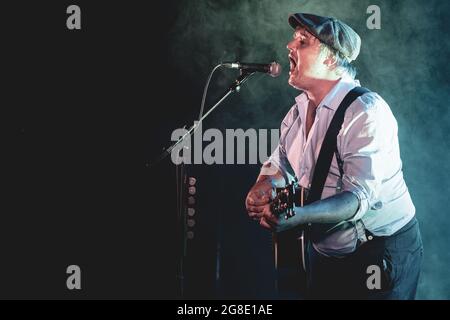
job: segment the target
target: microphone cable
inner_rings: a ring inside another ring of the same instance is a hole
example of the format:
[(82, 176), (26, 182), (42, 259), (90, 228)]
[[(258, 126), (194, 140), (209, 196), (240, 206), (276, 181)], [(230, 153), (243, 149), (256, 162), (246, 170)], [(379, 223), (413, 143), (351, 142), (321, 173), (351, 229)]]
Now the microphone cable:
[(205, 86), (204, 89), (200, 110), (198, 120), (199, 122), (203, 116), (204, 108), (205, 103), (208, 89), (210, 82), (215, 71), (223, 65), (221, 64), (219, 64), (215, 66), (210, 73)]

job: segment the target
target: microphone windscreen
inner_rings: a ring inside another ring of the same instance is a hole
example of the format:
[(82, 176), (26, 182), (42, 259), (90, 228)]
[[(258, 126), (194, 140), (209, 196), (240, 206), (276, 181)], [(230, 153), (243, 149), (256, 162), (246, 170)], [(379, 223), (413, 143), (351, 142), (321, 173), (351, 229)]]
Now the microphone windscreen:
[(282, 66), (278, 63), (277, 62), (273, 62), (270, 64), (269, 75), (273, 77), (277, 77), (281, 74), (282, 70)]

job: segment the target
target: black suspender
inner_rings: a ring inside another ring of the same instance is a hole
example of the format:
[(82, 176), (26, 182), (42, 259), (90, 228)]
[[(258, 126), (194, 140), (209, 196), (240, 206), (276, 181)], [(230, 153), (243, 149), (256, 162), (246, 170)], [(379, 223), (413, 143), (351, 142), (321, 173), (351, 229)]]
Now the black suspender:
[(320, 199), (323, 191), (325, 182), (329, 172), (333, 156), (335, 152), (339, 169), (342, 179), (343, 171), (343, 163), (337, 151), (337, 136), (342, 126), (344, 118), (345, 112), (352, 102), (362, 95), (371, 91), (363, 87), (356, 87), (347, 94), (337, 109), (328, 129), (321, 147), (317, 162), (315, 166), (312, 182), (307, 201), (307, 203), (311, 203)]

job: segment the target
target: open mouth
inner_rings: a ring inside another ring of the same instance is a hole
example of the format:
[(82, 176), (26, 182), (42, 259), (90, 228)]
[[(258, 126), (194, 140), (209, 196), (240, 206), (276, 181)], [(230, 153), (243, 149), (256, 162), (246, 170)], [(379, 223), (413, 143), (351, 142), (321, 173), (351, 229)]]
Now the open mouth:
[(290, 66), (290, 70), (291, 72), (295, 69), (297, 64), (294, 58), (290, 55), (289, 54)]

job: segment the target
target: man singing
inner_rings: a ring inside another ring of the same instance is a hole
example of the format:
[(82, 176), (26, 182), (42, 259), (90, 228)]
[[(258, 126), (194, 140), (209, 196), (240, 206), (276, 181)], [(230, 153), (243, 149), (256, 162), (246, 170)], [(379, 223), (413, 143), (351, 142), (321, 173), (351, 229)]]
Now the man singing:
[[(397, 122), (388, 104), (376, 93), (361, 88), (358, 81), (354, 79), (356, 71), (351, 63), (356, 59), (360, 51), (361, 39), (353, 29), (338, 19), (302, 13), (289, 15), (289, 23), (294, 29), (293, 38), (287, 45), (290, 63), (289, 84), (302, 92), (295, 100), (294, 104), (281, 123), (281, 134), (279, 144), (269, 159), (263, 166), (255, 184), (248, 193), (246, 200), (248, 215), (266, 228), (280, 235), (293, 230), (305, 230), (305, 265), (307, 280), (306, 297), (316, 299), (341, 298), (372, 299), (414, 299), (418, 282), (423, 252), (422, 242), (413, 204), (403, 177), (399, 147)], [(304, 205), (294, 204), (294, 216), (288, 217), (273, 208), (274, 188), (284, 186), (295, 178), (299, 181), (297, 190), (303, 189), (305, 197)], [(337, 126), (336, 135), (327, 134), (331, 126)], [(327, 151), (330, 159), (327, 165)], [(339, 121), (339, 111), (343, 115)]]

